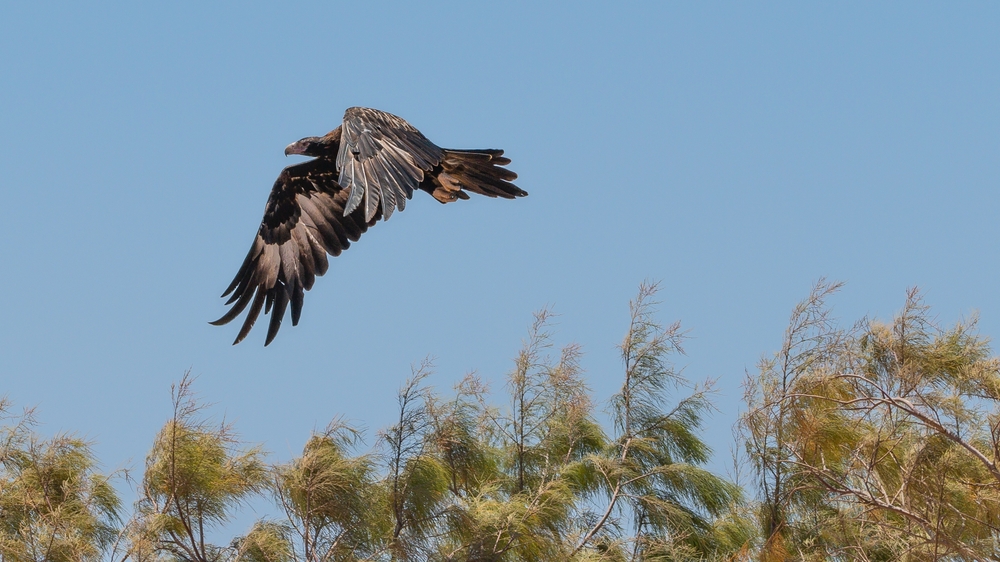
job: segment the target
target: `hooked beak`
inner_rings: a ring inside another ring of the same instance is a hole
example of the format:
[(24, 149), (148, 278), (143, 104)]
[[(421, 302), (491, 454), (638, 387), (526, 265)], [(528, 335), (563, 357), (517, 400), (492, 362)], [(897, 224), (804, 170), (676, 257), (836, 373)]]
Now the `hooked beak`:
[(297, 141), (290, 144), (285, 148), (284, 153), (287, 156), (293, 154), (303, 154), (305, 150), (305, 144), (301, 141)]

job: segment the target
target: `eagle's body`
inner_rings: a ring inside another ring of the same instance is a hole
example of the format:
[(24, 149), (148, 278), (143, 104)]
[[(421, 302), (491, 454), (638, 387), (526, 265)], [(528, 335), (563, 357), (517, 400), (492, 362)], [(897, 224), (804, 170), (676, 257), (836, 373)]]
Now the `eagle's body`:
[(274, 340), (289, 302), (293, 326), (299, 321), (304, 294), (328, 268), (327, 254), (338, 255), (380, 219), (388, 219), (395, 209), (402, 211), (416, 188), (428, 192), (443, 204), (468, 197), (465, 190), (491, 197), (514, 198), (528, 194), (510, 182), (518, 176), (502, 166), (510, 163), (501, 150), (455, 150), (439, 148), (403, 119), (377, 110), (357, 107), (346, 110), (343, 124), (323, 137), (307, 137), (288, 146), (284, 153), (311, 156), (315, 159), (284, 168), (274, 184), (255, 240), (237, 275), (222, 297), (232, 294), (227, 303), (234, 305), (224, 316), (211, 324), (224, 325), (251, 306), (234, 344), (244, 340), (262, 310), (271, 314), (265, 345)]

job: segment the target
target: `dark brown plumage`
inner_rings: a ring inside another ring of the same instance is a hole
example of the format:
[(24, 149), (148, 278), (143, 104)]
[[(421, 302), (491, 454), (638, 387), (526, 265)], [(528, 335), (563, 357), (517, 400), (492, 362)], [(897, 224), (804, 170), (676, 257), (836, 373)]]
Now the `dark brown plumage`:
[(307, 137), (286, 147), (285, 154), (301, 154), (315, 158), (283, 169), (273, 186), (257, 236), (238, 273), (222, 296), (231, 295), (226, 304), (233, 307), (212, 325), (224, 325), (250, 307), (234, 345), (245, 339), (261, 312), (271, 315), (265, 346), (275, 338), (289, 303), (293, 326), (299, 322), (304, 294), (328, 268), (327, 254), (337, 256), (380, 219), (388, 219), (395, 209), (402, 211), (416, 188), (427, 192), (443, 203), (467, 198), (466, 190), (490, 197), (515, 198), (528, 194), (510, 182), (518, 176), (504, 167), (511, 162), (500, 149), (466, 150), (441, 149), (400, 117), (381, 111), (357, 107), (346, 110), (342, 125), (322, 137)]

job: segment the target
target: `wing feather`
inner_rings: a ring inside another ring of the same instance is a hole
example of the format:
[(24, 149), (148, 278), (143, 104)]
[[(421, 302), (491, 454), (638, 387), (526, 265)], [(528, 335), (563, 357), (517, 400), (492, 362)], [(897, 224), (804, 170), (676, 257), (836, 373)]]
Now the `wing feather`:
[[(312, 287), (316, 277), (324, 274), (328, 268), (327, 253), (338, 255), (370, 227), (362, 208), (345, 216), (344, 211), (349, 193), (338, 184), (335, 161), (331, 158), (319, 158), (285, 168), (276, 180), (265, 208), (264, 216), (253, 243), (237, 274), (223, 295), (231, 309), (211, 324), (221, 325), (231, 322), (246, 309), (248, 313), (233, 344), (239, 343), (246, 337), (262, 312), (270, 315), (265, 345), (270, 344), (280, 328), (283, 316), (290, 307), (293, 326), (300, 320), (305, 291)], [(381, 217), (381, 207), (376, 204), (373, 220)]]
[(316, 267), (311, 244), (308, 239), (307, 227), (303, 222), (302, 228), (296, 228), (292, 230), (292, 235), (297, 247), (298, 260), (299, 266), (299, 276), (303, 288), (307, 290), (311, 289), (315, 278), (315, 273)]
[(244, 339), (252, 328), (256, 320), (260, 313), (264, 301), (265, 295), (265, 291), (257, 291), (251, 307), (247, 314), (247, 315), (239, 333), (234, 343), (238, 343)]
[(373, 109), (354, 107), (345, 112), (337, 163), (340, 172), (338, 182), (352, 193), (344, 211), (347, 215), (364, 202), (366, 220), (371, 221), (375, 215), (378, 202), (382, 202), (383, 218), (388, 219), (394, 210), (402, 210), (405, 206), (404, 200), (408, 198), (424, 179), (424, 172), (432, 170), (441, 160), (442, 149), (430, 141), (403, 119), (391, 114)]
[(289, 300), (287, 292), (283, 286), (274, 288), (275, 298), (274, 306), (272, 310), (265, 342), (265, 345), (269, 344), (275, 337), (279, 329)]

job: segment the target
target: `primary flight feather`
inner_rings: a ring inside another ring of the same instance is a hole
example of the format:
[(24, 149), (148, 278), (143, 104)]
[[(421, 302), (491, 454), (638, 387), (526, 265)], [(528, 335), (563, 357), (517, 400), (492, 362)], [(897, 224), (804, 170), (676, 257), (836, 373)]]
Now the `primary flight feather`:
[(271, 315), (265, 346), (275, 338), (289, 304), (293, 326), (299, 321), (305, 290), (311, 289), (316, 277), (324, 274), (328, 267), (327, 254), (337, 256), (380, 219), (388, 219), (395, 209), (402, 211), (416, 188), (427, 192), (442, 203), (468, 198), (467, 191), (487, 196), (511, 199), (528, 194), (510, 182), (518, 176), (504, 167), (511, 162), (497, 149), (469, 150), (442, 149), (430, 141), (408, 122), (392, 114), (373, 109), (356, 107), (346, 110), (342, 125), (322, 137), (307, 137), (287, 146), (284, 154), (299, 154), (315, 158), (283, 169), (271, 191), (257, 235), (239, 271), (222, 296), (229, 296), (230, 311), (211, 324), (223, 326), (250, 308), (233, 345), (245, 339), (261, 312)]

